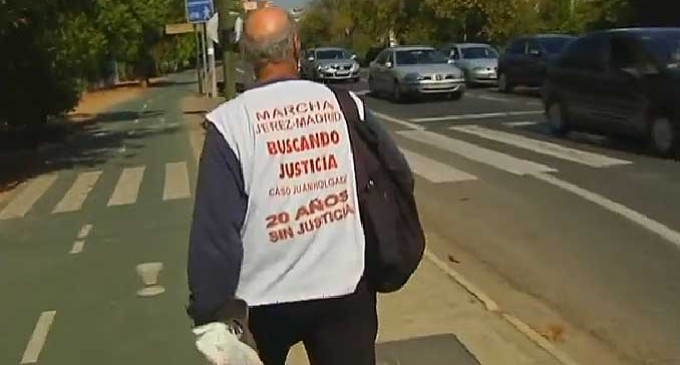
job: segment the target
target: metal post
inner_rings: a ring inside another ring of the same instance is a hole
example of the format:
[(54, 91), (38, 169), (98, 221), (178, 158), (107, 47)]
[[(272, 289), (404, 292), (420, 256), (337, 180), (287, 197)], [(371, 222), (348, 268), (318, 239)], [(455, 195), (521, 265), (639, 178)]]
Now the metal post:
[(203, 47), (202, 51), (203, 61), (202, 69), (204, 85), (204, 89), (205, 93), (208, 93), (208, 84), (207, 86), (208, 78), (208, 71), (207, 48), (207, 44), (208, 40), (206, 23), (201, 24), (202, 32), (202, 37)]
[(237, 2), (230, 0), (217, 0), (217, 10), (219, 15), (220, 43), (222, 45), (223, 53), (224, 91), (224, 95), (227, 100), (233, 99), (236, 95), (236, 56), (234, 50), (234, 45), (231, 38), (234, 26), (235, 17), (230, 14), (230, 10), (237, 10), (239, 6)]
[(201, 62), (201, 54), (202, 46), (201, 37), (199, 37), (199, 30), (197, 25), (194, 25), (194, 29), (196, 46), (196, 69), (198, 80), (198, 92), (203, 95), (203, 82)]
[(212, 98), (218, 97), (217, 84), (217, 76), (215, 60), (215, 48), (212, 40), (209, 38), (208, 52), (210, 68), (211, 77), (210, 78), (211, 82), (210, 93)]

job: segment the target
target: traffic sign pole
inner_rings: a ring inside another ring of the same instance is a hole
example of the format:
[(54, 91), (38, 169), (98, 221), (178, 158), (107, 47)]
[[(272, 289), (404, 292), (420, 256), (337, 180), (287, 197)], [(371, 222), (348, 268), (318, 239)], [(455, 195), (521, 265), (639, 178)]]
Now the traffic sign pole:
[(196, 70), (198, 78), (198, 90), (200, 94), (203, 94), (203, 87), (202, 66), (201, 55), (202, 43), (199, 36), (198, 25), (194, 25), (194, 29), (196, 46)]
[(235, 46), (231, 35), (234, 31), (234, 26), (236, 17), (231, 14), (239, 10), (240, 6), (238, 1), (230, 0), (217, 0), (217, 9), (219, 16), (220, 42), (222, 46), (223, 52), (224, 91), (224, 96), (228, 101), (236, 97), (236, 61)]
[(208, 71), (207, 48), (207, 41), (208, 41), (205, 22), (201, 26), (202, 30), (201, 35), (203, 48), (202, 46), (202, 69), (204, 85), (204, 92), (207, 93), (208, 89), (207, 83), (209, 75)]

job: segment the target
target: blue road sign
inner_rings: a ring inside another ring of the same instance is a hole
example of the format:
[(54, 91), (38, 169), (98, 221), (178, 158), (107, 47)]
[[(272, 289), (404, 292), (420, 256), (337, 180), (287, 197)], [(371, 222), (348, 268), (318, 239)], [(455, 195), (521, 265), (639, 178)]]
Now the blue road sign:
[(195, 23), (201, 23), (206, 22), (213, 16), (214, 12), (214, 5), (212, 0), (186, 0), (187, 18), (188, 22)]

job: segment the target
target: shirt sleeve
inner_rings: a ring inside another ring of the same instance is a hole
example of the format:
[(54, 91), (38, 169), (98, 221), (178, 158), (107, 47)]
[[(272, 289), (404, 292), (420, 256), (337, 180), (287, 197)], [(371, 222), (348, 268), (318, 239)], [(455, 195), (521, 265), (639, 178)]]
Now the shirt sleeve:
[(241, 232), (247, 209), (247, 202), (241, 165), (232, 149), (212, 123), (208, 123), (207, 133), (200, 161), (192, 226), (190, 236), (188, 264), (188, 274), (190, 294), (188, 313), (197, 325), (223, 320), (221, 316), (222, 309), (231, 301), (235, 300), (235, 295), (239, 279), (243, 257), (243, 247)]

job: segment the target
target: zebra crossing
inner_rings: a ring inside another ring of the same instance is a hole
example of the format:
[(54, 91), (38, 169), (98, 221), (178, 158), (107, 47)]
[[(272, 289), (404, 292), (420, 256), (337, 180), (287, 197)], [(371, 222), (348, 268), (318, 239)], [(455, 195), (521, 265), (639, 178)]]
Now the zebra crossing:
[[(447, 152), (457, 155), (469, 160), (520, 176), (553, 173), (558, 172), (557, 168), (545, 163), (512, 156), (506, 148), (487, 148), (471, 142), (427, 130), (416, 124), (412, 128), (395, 132), (397, 136)], [(538, 155), (596, 169), (630, 165), (631, 161), (615, 158), (598, 153), (584, 150), (505, 131), (478, 125), (460, 125), (447, 128), (461, 134), (531, 152)], [(402, 151), (415, 174), (432, 183), (453, 183), (479, 180), (475, 175), (441, 162), (402, 148)], [(513, 124), (503, 123), (503, 125), (513, 130), (520, 127), (533, 125), (537, 122), (518, 122)], [(402, 125), (409, 127), (411, 123), (403, 122)]]
[[(25, 183), (23, 187), (14, 195), (4, 207), (0, 207), (0, 221), (14, 219), (23, 218), (33, 209), (40, 200), (45, 198), (55, 186), (58, 180), (69, 178), (56, 173), (37, 177)], [(111, 179), (110, 173), (99, 170), (85, 171), (78, 173), (74, 180), (61, 198), (51, 211), (51, 214), (61, 214), (81, 211), (88, 199), (92, 199), (92, 194), (102, 182), (103, 178)], [(119, 171), (115, 186), (108, 200), (107, 207), (114, 207), (132, 205), (139, 201), (141, 188), (147, 173), (147, 166), (126, 167)], [(162, 197), (159, 193), (159, 200), (170, 201), (192, 198), (188, 165), (185, 161), (165, 163), (165, 174), (162, 189)]]

